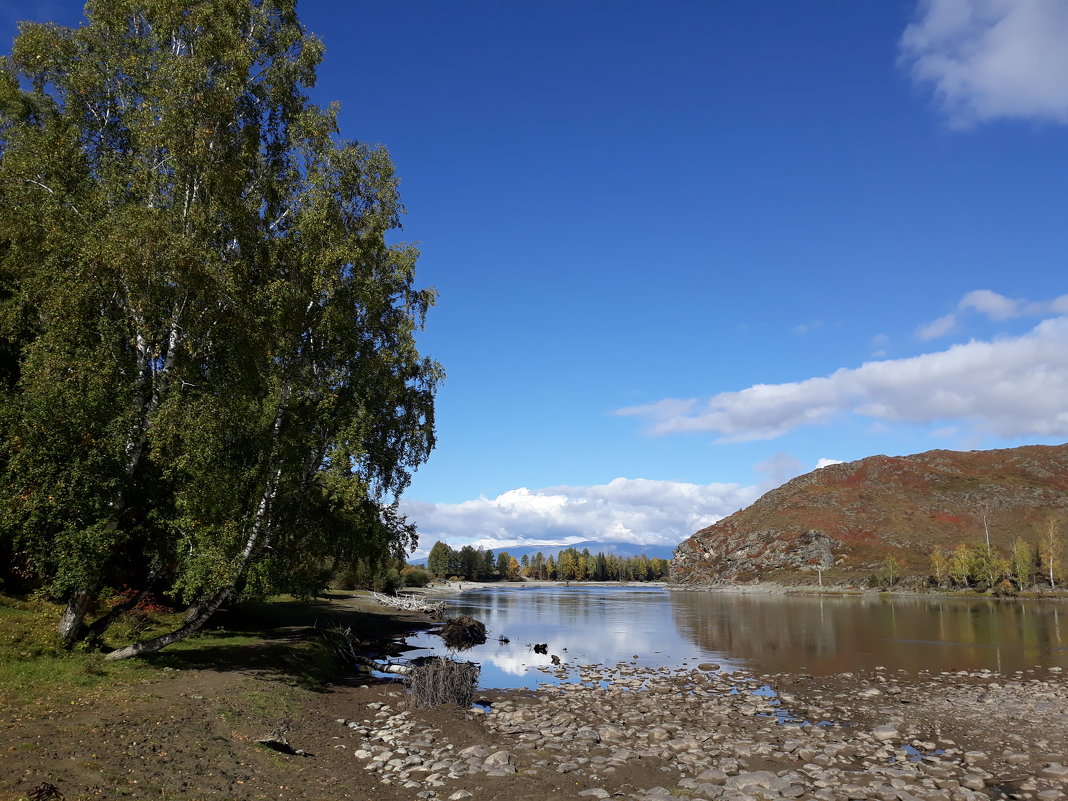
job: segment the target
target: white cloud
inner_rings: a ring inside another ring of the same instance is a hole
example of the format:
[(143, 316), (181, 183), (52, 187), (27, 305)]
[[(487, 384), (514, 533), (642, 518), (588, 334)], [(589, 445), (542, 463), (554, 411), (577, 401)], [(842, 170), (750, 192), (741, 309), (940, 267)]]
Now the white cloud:
[(454, 504), (437, 504), (415, 501), (402, 502), (402, 511), (417, 525), (421, 538), (419, 554), (425, 552), (438, 539), (455, 548), (468, 543), (494, 550), (516, 546), (559, 547), (586, 540), (628, 542), (643, 545), (675, 545), (698, 530), (753, 502), (759, 494), (758, 488), (731, 484), (699, 484), (641, 479), (616, 478), (607, 484), (591, 486), (566, 486), (537, 489), (517, 488), (491, 498), (481, 498)]
[(781, 485), (790, 479), (800, 474), (803, 466), (801, 462), (792, 455), (786, 452), (778, 452), (773, 454), (766, 460), (755, 465), (755, 470), (766, 477), (759, 487), (763, 491), (768, 491)]
[[(958, 312), (977, 312), (994, 321), (999, 321), (1020, 317), (1040, 317), (1052, 315), (1063, 315), (1068, 313), (1068, 295), (1062, 295), (1050, 301), (1032, 301), (1025, 299), (1013, 299), (987, 289), (968, 291), (957, 304)], [(931, 322), (917, 327), (916, 334), (919, 339), (927, 340), (942, 337), (956, 330), (959, 316), (953, 312)]]
[(982, 313), (994, 320), (1003, 320), (1018, 316), (1021, 312), (1021, 308), (1025, 306), (1024, 302), (1011, 299), (993, 291), (984, 289), (972, 291), (966, 294), (959, 303), (959, 309), (973, 309)]
[(845, 463), (841, 460), (836, 459), (823, 457), (818, 460), (816, 467), (816, 469), (820, 469), (832, 465)]
[(1029, 118), (1068, 123), (1068, 4), (1060, 0), (925, 0), (917, 20), (906, 28), (899, 42), (901, 60), (917, 83), (930, 85), (952, 124), (961, 127), (996, 118)]
[(916, 332), (917, 337), (923, 340), (927, 340), (942, 337), (952, 332), (956, 327), (956, 316), (951, 313), (919, 327)]
[(857, 368), (841, 368), (830, 375), (785, 384), (759, 384), (739, 391), (723, 392), (703, 401), (670, 399), (647, 405), (619, 410), (619, 414), (639, 416), (652, 421), (651, 434), (710, 432), (720, 435), (719, 442), (737, 442), (775, 438), (802, 426), (824, 423), (850, 413), (880, 421), (928, 424), (943, 421), (969, 421), (981, 430), (1004, 437), (1068, 435), (1068, 316), (1046, 319), (1024, 336), (958, 344), (946, 350), (905, 359), (868, 362)]
[(813, 319), (796, 325), (793, 330), (796, 334), (805, 335), (821, 328), (824, 326), (824, 321), (819, 319)]

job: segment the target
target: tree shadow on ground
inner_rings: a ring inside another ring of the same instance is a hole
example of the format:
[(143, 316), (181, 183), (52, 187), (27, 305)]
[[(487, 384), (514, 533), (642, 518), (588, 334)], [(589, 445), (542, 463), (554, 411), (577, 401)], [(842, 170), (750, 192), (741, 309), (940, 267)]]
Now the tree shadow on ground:
[(369, 655), (396, 651), (395, 639), (433, 624), (420, 616), (379, 609), (365, 598), (339, 593), (311, 600), (283, 599), (239, 604), (216, 613), (209, 622), (209, 627), (188, 639), (158, 652), (141, 657), (146, 663), (157, 667), (185, 670), (244, 671), (259, 673), (311, 690), (321, 690), (353, 673), (356, 666), (345, 664), (329, 647), (315, 626), (338, 626), (349, 629)]

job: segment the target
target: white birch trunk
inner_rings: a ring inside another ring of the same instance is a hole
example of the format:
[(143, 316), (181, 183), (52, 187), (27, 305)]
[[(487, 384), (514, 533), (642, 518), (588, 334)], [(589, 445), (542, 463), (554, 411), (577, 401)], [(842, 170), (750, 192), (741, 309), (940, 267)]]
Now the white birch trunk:
[[(235, 570), (229, 582), (218, 590), (209, 600), (193, 608), (183, 625), (175, 630), (145, 642), (136, 643), (108, 654), (105, 660), (114, 661), (154, 652), (186, 638), (200, 629), (204, 624), (224, 603), (244, 576), (256, 553), (266, 546), (269, 539), (269, 522), (270, 510), (278, 491), (282, 471), (279, 466), (268, 478), (261, 495), (249, 534), (235, 565)], [(271, 432), (272, 445), (271, 450), (272, 462), (277, 452), (277, 444), (289, 395), (288, 387), (283, 386)]]
[(279, 469), (268, 481), (259, 503), (256, 515), (251, 530), (236, 564), (236, 570), (230, 582), (218, 590), (212, 598), (198, 607), (196, 612), (178, 629), (147, 641), (131, 645), (107, 654), (106, 660), (113, 661), (155, 652), (169, 645), (182, 640), (199, 630), (204, 624), (222, 605), (230, 595), (240, 579), (244, 576), (261, 543), (266, 544), (268, 519), (270, 507), (277, 493), (277, 487), (281, 472)]

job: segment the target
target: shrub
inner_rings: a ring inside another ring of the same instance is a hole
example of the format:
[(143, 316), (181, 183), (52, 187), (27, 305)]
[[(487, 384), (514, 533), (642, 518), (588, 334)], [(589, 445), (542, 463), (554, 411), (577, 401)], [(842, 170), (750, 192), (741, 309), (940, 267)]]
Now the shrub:
[(1013, 597), (1018, 595), (1018, 590), (1016, 585), (1008, 579), (1003, 578), (992, 589), (993, 594), (998, 597)]
[(376, 572), (372, 582), (372, 587), (375, 591), (390, 595), (395, 594), (403, 585), (400, 573), (396, 568), (388, 568), (390, 569)]
[(409, 566), (402, 571), (401, 576), (404, 587), (426, 587), (432, 579), (432, 575), (421, 567)]

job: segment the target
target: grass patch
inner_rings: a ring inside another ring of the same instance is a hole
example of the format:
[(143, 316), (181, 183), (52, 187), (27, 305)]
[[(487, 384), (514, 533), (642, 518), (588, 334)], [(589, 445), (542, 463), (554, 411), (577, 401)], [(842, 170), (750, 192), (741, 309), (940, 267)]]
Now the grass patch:
[[(73, 705), (96, 693), (107, 693), (126, 685), (159, 679), (169, 670), (252, 670), (266, 678), (308, 690), (321, 690), (338, 674), (342, 666), (310, 626), (314, 621), (305, 617), (304, 627), (271, 628), (268, 623), (272, 606), (280, 613), (277, 619), (296, 620), (302, 616), (299, 601), (281, 600), (257, 605), (255, 617), (247, 622), (232, 614), (226, 620), (237, 627), (213, 628), (196, 634), (157, 653), (118, 662), (105, 662), (103, 655), (76, 648), (68, 652), (59, 646), (54, 628), (62, 612), (61, 606), (40, 600), (26, 600), (0, 595), (0, 709), (23, 709), (40, 703)], [(129, 625), (117, 625), (105, 636), (105, 645), (115, 648), (168, 631), (181, 624), (181, 614), (140, 616)]]

